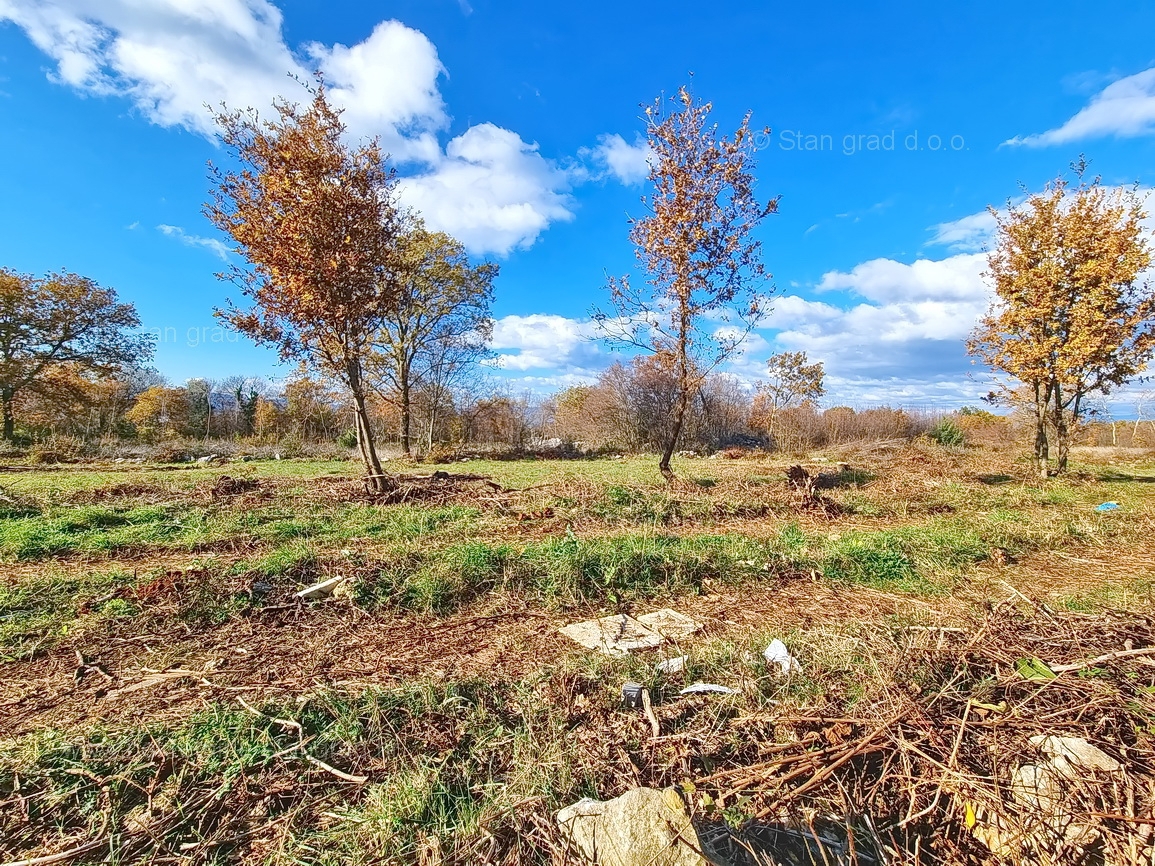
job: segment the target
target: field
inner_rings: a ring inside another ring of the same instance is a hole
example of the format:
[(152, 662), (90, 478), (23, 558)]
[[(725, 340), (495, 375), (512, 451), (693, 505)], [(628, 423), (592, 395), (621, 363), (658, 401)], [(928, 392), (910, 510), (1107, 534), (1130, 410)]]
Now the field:
[[(662, 484), (653, 458), (408, 464), (395, 502), (371, 501), (349, 462), (258, 461), (217, 466), (102, 464), (3, 467), (0, 485), (0, 860), (289, 863), (561, 863), (567, 858), (552, 813), (583, 796), (610, 798), (638, 785), (680, 786), (711, 842), (745, 864), (735, 840), (757, 822), (787, 821), (819, 835), (867, 827), (873, 845), (938, 852), (926, 862), (984, 862), (975, 832), (1008, 801), (995, 779), (1038, 732), (1083, 735), (1128, 765), (1113, 794), (1088, 791), (1102, 824), (1081, 850), (1150, 856), (1155, 668), (1141, 650), (1152, 645), (1155, 586), (1155, 461), (1141, 453), (1078, 451), (1069, 476), (1040, 482), (1015, 452), (885, 443), (798, 458), (680, 459), (674, 488)], [(656, 651), (613, 657), (583, 649), (557, 632), (574, 621), (665, 607), (702, 622), (701, 632)], [(761, 655), (772, 638), (784, 640), (802, 671), (778, 676)], [(622, 705), (621, 685), (631, 679), (652, 689), (654, 718)], [(814, 498), (790, 488), (785, 470), (797, 461), (822, 478)], [(337, 575), (348, 579), (330, 597), (300, 602), (297, 590)], [(735, 694), (678, 695), (695, 681), (725, 685)], [(685, 654), (685, 672), (660, 675), (656, 660)]]

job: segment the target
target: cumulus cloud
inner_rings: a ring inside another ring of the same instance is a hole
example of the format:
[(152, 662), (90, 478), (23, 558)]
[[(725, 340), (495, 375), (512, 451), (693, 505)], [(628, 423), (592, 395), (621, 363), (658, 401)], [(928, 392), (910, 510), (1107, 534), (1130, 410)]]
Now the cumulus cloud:
[(583, 148), (580, 154), (588, 159), (595, 167), (595, 174), (602, 176), (612, 176), (625, 185), (634, 185), (642, 183), (648, 176), (650, 168), (649, 163), (651, 152), (649, 145), (642, 136), (636, 134), (634, 143), (630, 144), (621, 135), (614, 133), (599, 135), (598, 144), (595, 148)]
[(911, 264), (906, 264), (890, 259), (874, 259), (858, 265), (849, 272), (832, 271), (824, 275), (817, 288), (820, 292), (840, 290), (849, 291), (868, 300), (885, 304), (908, 304), (954, 302), (972, 302), (985, 299), (987, 291), (981, 277), (985, 264), (985, 256), (979, 253), (964, 253), (941, 260), (920, 259)]
[(431, 41), (423, 34), (396, 21), (380, 21), (363, 41), (350, 45), (309, 42), (294, 49), (284, 39), (282, 11), (267, 0), (149, 0), (0, 0), (0, 21), (13, 21), (55, 64), (52, 80), (88, 95), (127, 98), (146, 119), (160, 126), (182, 128), (210, 138), (215, 132), (207, 106), (254, 107), (267, 114), (275, 96), (305, 96), (305, 91), (288, 76), (309, 80), (312, 70), (321, 70), (354, 138), (379, 136), (385, 149), (415, 178), (406, 187), (410, 205), (427, 208), (426, 218), (431, 227), (459, 232), (474, 252), (503, 252), (532, 243), (553, 220), (571, 218), (567, 176), (513, 132), (485, 123), (467, 130), (442, 149), (439, 136), (449, 127), (449, 116), (438, 87), (445, 70)]
[(962, 253), (937, 260), (921, 259), (909, 264), (889, 259), (873, 259), (846, 271), (832, 271), (823, 276), (817, 287), (831, 302), (790, 295), (777, 298), (765, 326), (774, 333), (774, 351), (803, 351), (826, 365), (829, 400), (857, 404), (955, 405), (974, 401), (978, 386), (966, 378), (971, 367), (963, 342), (989, 303), (989, 292), (982, 277), (986, 257), (977, 253)]
[(472, 250), (505, 254), (516, 247), (528, 247), (553, 222), (573, 219), (567, 174), (539, 153), (537, 145), (524, 142), (517, 134), (488, 123), (474, 126), (448, 143), (444, 153), (427, 172), (401, 180), (401, 199), (420, 211), (430, 224), (457, 237)]
[(1097, 93), (1084, 108), (1059, 127), (1042, 133), (1015, 137), (1007, 141), (1006, 145), (1047, 146), (1106, 136), (1131, 137), (1155, 134), (1155, 67), (1113, 82)]
[(591, 340), (597, 333), (594, 323), (551, 314), (533, 314), (525, 316), (509, 315), (496, 320), (490, 345), (498, 354), (498, 364), (502, 369), (515, 371), (552, 370), (564, 375), (580, 375), (591, 369), (598, 369), (605, 366), (605, 359), (597, 343)]
[(165, 235), (173, 238), (188, 246), (205, 248), (222, 260), (227, 260), (230, 250), (228, 246), (220, 240), (186, 233), (182, 227), (166, 224), (157, 225), (157, 230)]

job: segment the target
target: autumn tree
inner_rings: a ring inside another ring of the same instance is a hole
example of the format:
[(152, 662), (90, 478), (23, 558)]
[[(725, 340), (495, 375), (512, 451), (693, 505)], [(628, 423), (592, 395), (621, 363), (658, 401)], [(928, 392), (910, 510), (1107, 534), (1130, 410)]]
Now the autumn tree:
[(763, 218), (777, 210), (777, 198), (760, 205), (755, 195), (752, 171), (754, 146), (747, 114), (732, 137), (719, 136), (717, 126), (708, 123), (712, 105), (695, 100), (685, 87), (666, 106), (661, 98), (646, 110), (651, 192), (641, 199), (649, 214), (632, 220), (629, 236), (645, 279), (637, 284), (627, 276), (608, 280), (611, 310), (593, 312), (603, 335), (613, 343), (634, 347), (661, 358), (676, 383), (676, 394), (658, 468), (669, 483), (675, 478), (669, 465), (694, 395), (707, 375), (738, 349), (764, 312), (765, 294), (761, 290), (768, 276), (761, 261), (761, 244), (751, 235)]
[(190, 406), (188, 390), (183, 387), (171, 387), (161, 384), (150, 387), (138, 395), (133, 405), (126, 414), (126, 419), (135, 426), (140, 435), (148, 439), (161, 439), (188, 434), (190, 430)]
[[(1151, 263), (1151, 248), (1140, 222), (1147, 216), (1136, 189), (1108, 189), (1098, 177), (1085, 181), (1086, 162), (1081, 160), (1073, 166), (1079, 182), (1074, 188), (1061, 176), (1019, 206), (1008, 206), (1004, 215), (992, 209), (998, 224), (997, 242), (987, 261), (997, 298), (972, 335), (967, 349), (987, 364), (1023, 384), (1030, 395), (1035, 431), (1034, 454), (1040, 474), (1045, 478), (1049, 470), (1048, 419), (1054, 427), (1058, 450), (1058, 471), (1066, 470), (1072, 426), (1081, 420), (1089, 394), (1109, 392), (1139, 374), (1155, 352), (1155, 293), (1139, 276)], [(1015, 386), (1009, 384), (1002, 393), (1011, 393)]]
[(472, 264), (463, 244), (443, 232), (429, 232), (418, 220), (400, 241), (401, 265), (398, 277), (396, 303), (384, 317), (374, 340), (371, 370), (382, 386), (381, 394), (399, 410), (399, 436), (403, 453), (411, 454), (413, 396), (417, 386), (431, 391), (426, 402), (432, 407), (441, 403), (447, 378), (459, 366), (482, 359), (488, 352), (488, 341), (493, 332), (490, 311), (498, 265), (490, 263)]
[(21, 396), (36, 395), (48, 401), (79, 396), (71, 386), (79, 381), (109, 377), (125, 366), (149, 359), (155, 349), (151, 336), (136, 332), (141, 322), (132, 304), (119, 302), (116, 292), (80, 275), (64, 272), (38, 278), (0, 268), (0, 400), (3, 440), (12, 441), (15, 434), (15, 408)]
[(824, 367), (821, 361), (809, 365), (806, 352), (783, 352), (770, 357), (767, 362), (767, 379), (758, 384), (751, 416), (753, 425), (767, 431), (773, 436), (776, 419), (783, 410), (795, 407), (808, 401), (814, 402), (825, 393), (824, 382)]
[(370, 490), (383, 491), (389, 486), (378, 456), (366, 402), (368, 387), (364, 371), (373, 341), (395, 307), (398, 246), (402, 225), (395, 201), (396, 178), (376, 140), (353, 147), (344, 142), (345, 125), (319, 85), (307, 109), (283, 99), (274, 103), (276, 119), (262, 121), (255, 110), (218, 113), (215, 117), (223, 142), (243, 167), (237, 172), (212, 168), (216, 188), (204, 211), (213, 224), (233, 238), (248, 267), (234, 267), (229, 275), (252, 303), (246, 310), (231, 305), (217, 313), (226, 323), (259, 343), (276, 347), (282, 360), (300, 360), (341, 382), (350, 392), (359, 449)]

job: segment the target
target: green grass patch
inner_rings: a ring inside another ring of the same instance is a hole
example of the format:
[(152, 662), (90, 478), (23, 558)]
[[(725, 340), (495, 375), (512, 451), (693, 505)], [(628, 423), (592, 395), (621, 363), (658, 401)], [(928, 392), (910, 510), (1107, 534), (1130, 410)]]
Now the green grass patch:
[[(97, 620), (136, 615), (138, 611), (132, 604), (111, 595), (119, 588), (134, 585), (135, 577), (126, 571), (91, 572), (83, 575), (66, 575), (53, 568), (34, 578), (8, 584), (0, 584), (0, 660), (11, 661), (26, 657), (37, 649), (52, 645), (67, 635), (83, 615)], [(92, 608), (86, 615), (80, 609), (87, 604)]]

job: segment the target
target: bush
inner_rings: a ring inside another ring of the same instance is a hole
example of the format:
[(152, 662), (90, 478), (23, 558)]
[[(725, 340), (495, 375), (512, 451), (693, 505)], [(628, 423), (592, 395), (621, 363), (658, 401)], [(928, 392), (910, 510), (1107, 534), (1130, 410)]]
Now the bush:
[(965, 436), (961, 427), (952, 418), (943, 418), (927, 435), (933, 441), (942, 446), (952, 446), (956, 447), (965, 445)]
[(357, 447), (358, 444), (357, 433), (355, 429), (350, 429), (341, 433), (336, 440), (336, 444), (343, 448), (350, 449)]

